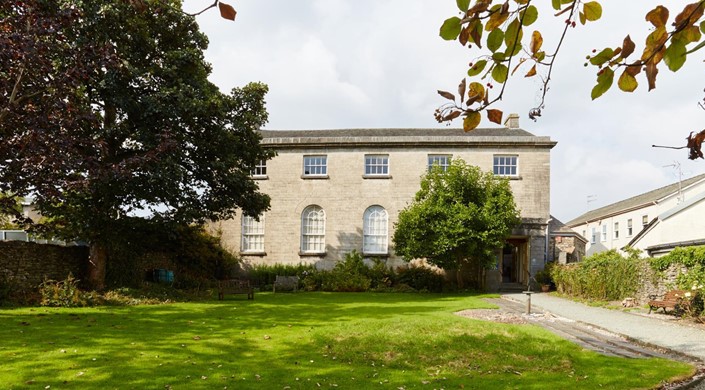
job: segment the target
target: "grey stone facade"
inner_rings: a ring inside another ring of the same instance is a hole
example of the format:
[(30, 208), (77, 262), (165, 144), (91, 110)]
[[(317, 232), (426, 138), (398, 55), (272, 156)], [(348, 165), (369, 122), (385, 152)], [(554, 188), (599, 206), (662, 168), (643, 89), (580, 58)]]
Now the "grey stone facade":
[(19, 288), (36, 288), (46, 278), (56, 280), (64, 280), (70, 272), (78, 279), (83, 278), (85, 265), (88, 257), (88, 248), (80, 246), (64, 246), (15, 241), (0, 241), (0, 277), (10, 281)]
[[(510, 184), (524, 223), (514, 231), (513, 238), (521, 249), (515, 251), (521, 258), (522, 271), (515, 270), (517, 282), (525, 282), (525, 269), (542, 270), (545, 259), (546, 225), (549, 218), (550, 186), (550, 150), (557, 144), (548, 137), (537, 136), (517, 128), (479, 129), (466, 133), (459, 129), (372, 129), (285, 131), (262, 131), (264, 145), (275, 150), (278, 155), (266, 163), (266, 174), (256, 176), (261, 191), (271, 196), (271, 208), (264, 216), (263, 250), (253, 253), (242, 250), (242, 223), (240, 215), (231, 220), (214, 223), (211, 228), (220, 232), (224, 248), (241, 255), (247, 263), (286, 264), (312, 263), (321, 268), (330, 268), (352, 250), (363, 252), (363, 217), (370, 206), (381, 206), (388, 214), (388, 251), (374, 256), (385, 258), (389, 267), (407, 264), (394, 252), (391, 240), (399, 212), (409, 204), (418, 190), (421, 176), (428, 170), (428, 156), (439, 155), (459, 158), (486, 171), (493, 171), (494, 156), (515, 156), (517, 161), (517, 174), (511, 177)], [(325, 250), (319, 253), (302, 253), (302, 211), (312, 204), (325, 211)], [(326, 174), (318, 177), (306, 177), (303, 172), (304, 156), (326, 156)], [(388, 163), (388, 174), (371, 176), (365, 174), (365, 159), (367, 155), (386, 156)]]

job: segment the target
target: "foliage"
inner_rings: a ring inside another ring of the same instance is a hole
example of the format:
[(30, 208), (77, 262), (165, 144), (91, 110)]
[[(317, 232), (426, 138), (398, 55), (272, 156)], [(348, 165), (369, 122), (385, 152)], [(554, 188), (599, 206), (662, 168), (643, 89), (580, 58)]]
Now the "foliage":
[(483, 172), (477, 167), (468, 165), (461, 159), (454, 159), (444, 172), (440, 167), (435, 167), (421, 178), (421, 188), (416, 194), (413, 203), (400, 212), (393, 239), (396, 253), (408, 260), (416, 258), (426, 258), (429, 263), (445, 269), (460, 269), (467, 263), (477, 270), (493, 265), (496, 250), (504, 245), (504, 241), (510, 234), (512, 229), (520, 223), (519, 214), (507, 179), (497, 177), (489, 172)]
[(268, 290), (274, 283), (276, 276), (298, 276), (302, 280), (305, 275), (316, 270), (314, 265), (299, 264), (295, 265), (287, 264), (278, 264), (257, 264), (253, 265), (246, 271), (248, 280), (255, 286)]
[(346, 255), (344, 260), (337, 262), (333, 269), (329, 272), (325, 273), (321, 285), (321, 290), (326, 291), (349, 292), (363, 292), (368, 290), (371, 285), (371, 280), (368, 276), (369, 268), (365, 265), (363, 257), (359, 252), (354, 250)]
[(692, 246), (690, 247), (677, 247), (665, 256), (650, 259), (650, 264), (653, 269), (657, 271), (663, 271), (667, 269), (672, 265), (680, 265), (687, 268), (687, 272), (679, 272), (676, 278), (676, 284), (678, 288), (688, 291), (691, 295), (693, 303), (689, 310), (694, 316), (703, 316), (703, 297), (705, 297), (705, 246)]
[[(530, 0), (501, 1), (493, 0), (476, 0), (473, 5), (469, 0), (456, 0), (461, 15), (446, 19), (440, 28), (440, 35), (444, 40), (458, 41), (462, 46), (471, 48), (475, 58), (470, 62), (468, 71), (469, 85), (463, 77), (458, 88), (458, 95), (445, 91), (438, 91), (441, 96), (451, 101), (436, 110), (435, 117), (441, 123), (463, 116), (464, 130), (471, 131), (480, 123), (481, 112), (486, 111), (489, 121), (501, 124), (503, 111), (488, 108), (501, 100), (509, 79), (517, 72), (525, 77), (540, 77), (542, 81), (541, 102), (529, 111), (529, 117), (533, 119), (541, 115), (553, 68), (568, 31), (578, 25), (599, 20), (602, 16), (602, 4), (597, 1), (567, 0), (551, 0), (553, 13), (564, 22), (563, 30), (555, 47), (548, 49), (543, 46), (544, 40), (540, 30), (528, 30), (547, 10), (539, 11), (541, 3)], [(591, 92), (592, 100), (600, 97), (611, 88), (616, 78), (618, 88), (625, 92), (633, 92), (639, 85), (637, 78), (642, 73), (650, 90), (655, 88), (659, 69), (665, 67), (674, 72), (683, 66), (688, 56), (704, 47), (705, 21), (703, 17), (705, 1), (701, 0), (687, 5), (669, 21), (670, 13), (667, 7), (659, 5), (648, 12), (645, 18), (651, 30), (645, 41), (641, 53), (628, 34), (617, 46), (591, 51), (584, 66), (596, 66), (596, 83)], [(493, 82), (501, 86), (498, 93), (492, 93)], [(484, 82), (488, 78), (492, 81)]]
[[(167, 223), (156, 223), (139, 219), (124, 218), (122, 222), (121, 229), (115, 232), (114, 237), (108, 248), (112, 261), (108, 266), (106, 280), (108, 286), (112, 288), (121, 287), (140, 287), (145, 278), (144, 272), (146, 266), (173, 269), (175, 273), (175, 287), (183, 289), (197, 289), (211, 286), (214, 280), (235, 278), (240, 271), (239, 259), (221, 246), (219, 238), (211, 235), (202, 226)], [(154, 260), (154, 258), (162, 258), (165, 260)]]
[(640, 260), (636, 251), (625, 257), (615, 250), (610, 250), (586, 257), (582, 262), (565, 265), (556, 265), (550, 269), (550, 275), (553, 279), (559, 292), (582, 298), (600, 300), (620, 300), (635, 294), (639, 286), (639, 262), (645, 260)]
[(191, 389), (283, 389), (339, 388), (344, 389), (400, 388), (491, 389), (642, 389), (653, 388), (694, 373), (692, 365), (664, 359), (629, 359), (593, 353), (536, 326), (521, 326), (472, 320), (451, 314), (464, 309), (491, 308), (480, 296), (424, 294), (322, 293), (279, 294), (260, 293), (253, 302), (240, 298), (198, 303), (90, 308), (21, 308), (3, 311), (0, 320), (3, 360), (0, 370), (0, 380), (5, 388), (130, 389), (186, 388)]
[(434, 269), (422, 266), (397, 267), (396, 287), (401, 284), (412, 288), (418, 291), (439, 292), (443, 291), (444, 280), (444, 276)]
[(536, 280), (536, 282), (542, 285), (550, 285), (553, 281), (549, 270), (543, 270), (538, 272), (533, 276)]
[(64, 307), (80, 307), (91, 306), (95, 304), (97, 299), (97, 294), (90, 292), (86, 292), (79, 289), (78, 284), (78, 280), (74, 278), (70, 273), (65, 280), (59, 281), (45, 279), (41, 284), (39, 288), (42, 297), (41, 306)]
[(130, 1), (105, 2), (97, 0), (19, 0), (0, 4), (0, 192), (23, 196), (33, 194), (35, 208), (50, 221), (34, 228), (52, 230), (67, 239), (84, 239), (92, 246), (88, 278), (94, 288), (103, 288), (108, 245), (124, 217), (146, 209), (151, 220), (187, 223), (230, 218), (238, 208), (253, 216), (269, 208), (269, 196), (259, 193), (257, 185), (248, 173), (258, 161), (272, 157), (272, 152), (262, 149), (257, 131), (268, 120), (263, 101), (268, 87), (257, 82), (224, 94), (208, 78), (211, 68), (202, 57), (208, 40), (199, 30), (194, 18), (183, 13), (177, 0), (139, 0), (139, 8)]

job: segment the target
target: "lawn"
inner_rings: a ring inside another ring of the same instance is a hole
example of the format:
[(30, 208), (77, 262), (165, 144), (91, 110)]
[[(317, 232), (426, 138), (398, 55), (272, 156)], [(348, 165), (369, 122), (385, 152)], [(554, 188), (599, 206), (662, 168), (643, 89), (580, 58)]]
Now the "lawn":
[(72, 309), (38, 308), (0, 309), (0, 387), (12, 389), (330, 389), (560, 389), (608, 389), (651, 388), (666, 380), (687, 376), (693, 372), (693, 367), (673, 361), (606, 357), (580, 348), (535, 326), (491, 323), (455, 316), (454, 311), (490, 306), (476, 296), (427, 294), (320, 293), (260, 293), (250, 302), (241, 295), (228, 297), (223, 301), (128, 307), (107, 307)]

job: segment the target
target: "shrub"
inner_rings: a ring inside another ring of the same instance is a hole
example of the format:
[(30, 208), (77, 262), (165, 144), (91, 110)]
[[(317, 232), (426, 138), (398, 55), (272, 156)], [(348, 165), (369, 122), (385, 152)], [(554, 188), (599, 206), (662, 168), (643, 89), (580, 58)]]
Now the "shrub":
[(423, 266), (415, 266), (411, 265), (408, 267), (401, 267), (397, 268), (397, 283), (408, 286), (419, 291), (442, 292), (443, 288), (444, 277), (437, 270)]
[(311, 265), (297, 264), (299, 265), (281, 264), (274, 264), (272, 265), (263, 264), (259, 265), (253, 265), (247, 272), (247, 277), (253, 285), (262, 288), (273, 285), (277, 275), (284, 276), (298, 276), (301, 283), (307, 273), (315, 271), (315, 266)]
[(40, 284), (41, 306), (66, 307), (81, 307), (94, 305), (99, 297), (94, 293), (81, 291), (78, 287), (78, 280), (74, 278), (70, 273), (65, 280), (57, 281), (46, 279)]
[(638, 264), (640, 260), (636, 251), (629, 252), (628, 257), (624, 257), (615, 250), (611, 250), (587, 257), (584, 261), (567, 265), (557, 265), (551, 268), (550, 275), (553, 279), (559, 292), (582, 298), (600, 300), (621, 300), (636, 293), (639, 285), (639, 279)]
[(667, 269), (672, 265), (679, 265), (687, 267), (687, 272), (682, 272), (677, 275), (676, 282), (677, 287), (684, 290), (689, 291), (692, 297), (690, 306), (688, 309), (688, 314), (698, 317), (702, 320), (705, 314), (703, 304), (703, 298), (705, 295), (705, 246), (694, 246), (690, 247), (677, 247), (665, 256), (650, 259), (650, 264), (653, 269), (657, 271), (663, 271)]

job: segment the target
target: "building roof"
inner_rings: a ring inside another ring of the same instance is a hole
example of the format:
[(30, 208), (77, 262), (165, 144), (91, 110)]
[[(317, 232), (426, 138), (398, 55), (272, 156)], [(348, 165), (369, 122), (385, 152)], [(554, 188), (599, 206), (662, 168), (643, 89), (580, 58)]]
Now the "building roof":
[(551, 219), (548, 227), (549, 231), (549, 235), (554, 236), (573, 236), (587, 243), (587, 239), (582, 236), (552, 215), (551, 214)]
[(628, 211), (634, 210), (654, 204), (659, 200), (678, 192), (679, 186), (683, 189), (699, 182), (705, 180), (705, 173), (697, 176), (659, 188), (600, 208), (589, 211), (566, 223), (567, 226), (575, 227), (585, 223), (601, 219)]
[(309, 147), (361, 146), (402, 146), (406, 147), (411, 145), (460, 146), (487, 146), (520, 145), (527, 147), (552, 148), (557, 143), (546, 136), (536, 136), (522, 129), (514, 128), (498, 127), (500, 128), (481, 128), (466, 132), (459, 128), (422, 129), (416, 128), (341, 129), (317, 130), (260, 130), (264, 145), (272, 147), (289, 147), (299, 145)]

